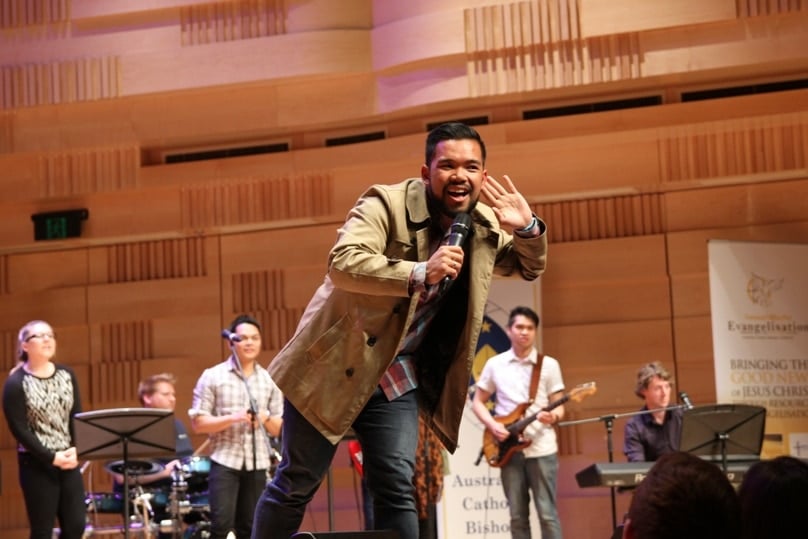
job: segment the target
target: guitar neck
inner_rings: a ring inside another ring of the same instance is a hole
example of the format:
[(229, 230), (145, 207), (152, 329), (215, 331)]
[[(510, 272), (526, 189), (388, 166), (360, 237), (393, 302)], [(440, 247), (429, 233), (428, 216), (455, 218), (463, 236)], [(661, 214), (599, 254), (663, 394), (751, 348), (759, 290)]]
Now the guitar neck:
[(570, 396), (565, 394), (563, 397), (549, 404), (535, 413), (527, 416), (515, 422), (508, 427), (508, 430), (513, 434), (519, 434), (538, 417), (539, 414), (544, 411), (548, 412), (565, 403), (569, 400)]

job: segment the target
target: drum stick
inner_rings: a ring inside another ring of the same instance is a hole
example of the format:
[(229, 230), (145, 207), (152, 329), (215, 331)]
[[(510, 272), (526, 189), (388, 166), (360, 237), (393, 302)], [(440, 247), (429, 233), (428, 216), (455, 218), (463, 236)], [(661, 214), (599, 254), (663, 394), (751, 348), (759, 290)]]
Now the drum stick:
[(193, 452), (193, 456), (197, 456), (205, 450), (209, 444), (209, 438), (208, 438)]

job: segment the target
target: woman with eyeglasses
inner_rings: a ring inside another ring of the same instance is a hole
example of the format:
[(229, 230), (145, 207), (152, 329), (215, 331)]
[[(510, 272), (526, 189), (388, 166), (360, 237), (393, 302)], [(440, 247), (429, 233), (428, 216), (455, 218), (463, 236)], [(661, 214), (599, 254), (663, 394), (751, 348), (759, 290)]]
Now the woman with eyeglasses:
[(60, 525), (60, 539), (79, 539), (84, 535), (86, 521), (85, 494), (74, 439), (74, 415), (81, 411), (77, 378), (70, 367), (52, 362), (56, 352), (56, 341), (52, 327), (44, 321), (36, 320), (27, 323), (19, 330), (17, 350), (20, 362), (10, 373), (3, 390), (3, 409), (8, 426), (18, 443), (19, 479), (25, 502), (30, 528), (30, 539), (51, 539), (56, 518)]

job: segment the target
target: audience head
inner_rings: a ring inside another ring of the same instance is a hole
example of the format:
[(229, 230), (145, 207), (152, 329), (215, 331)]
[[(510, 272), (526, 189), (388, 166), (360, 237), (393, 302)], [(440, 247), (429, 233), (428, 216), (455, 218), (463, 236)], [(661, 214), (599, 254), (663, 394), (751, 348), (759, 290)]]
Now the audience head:
[(663, 455), (656, 461), (645, 478), (639, 484), (632, 499), (623, 531), (623, 539), (737, 539), (740, 534), (740, 505), (735, 490), (719, 467), (689, 453), (674, 452)]
[(175, 387), (176, 383), (176, 379), (174, 375), (169, 373), (162, 373), (153, 375), (147, 378), (140, 383), (138, 389), (139, 400), (144, 407), (151, 408), (174, 410), (176, 402)]
[(749, 468), (745, 475), (739, 491), (742, 519), (742, 531), (740, 537), (744, 539), (753, 539), (798, 537), (805, 533), (804, 512), (808, 507), (808, 463), (792, 456), (781, 456), (773, 459), (758, 462)]

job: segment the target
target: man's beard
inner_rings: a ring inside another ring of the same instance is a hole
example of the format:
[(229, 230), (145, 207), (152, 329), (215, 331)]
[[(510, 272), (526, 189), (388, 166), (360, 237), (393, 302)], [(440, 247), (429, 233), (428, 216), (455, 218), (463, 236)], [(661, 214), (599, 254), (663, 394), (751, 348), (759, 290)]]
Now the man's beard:
[(472, 200), (466, 210), (453, 210), (447, 207), (443, 200), (436, 198), (430, 185), (426, 186), (427, 201), (428, 209), (430, 214), (433, 218), (437, 218), (442, 215), (453, 219), (460, 213), (471, 213), (477, 205), (479, 198)]

